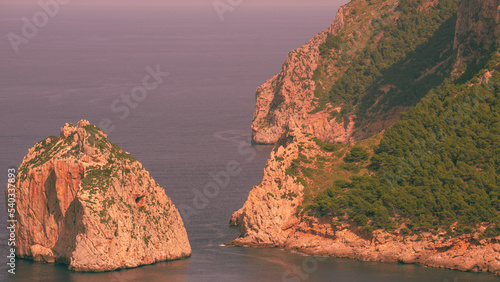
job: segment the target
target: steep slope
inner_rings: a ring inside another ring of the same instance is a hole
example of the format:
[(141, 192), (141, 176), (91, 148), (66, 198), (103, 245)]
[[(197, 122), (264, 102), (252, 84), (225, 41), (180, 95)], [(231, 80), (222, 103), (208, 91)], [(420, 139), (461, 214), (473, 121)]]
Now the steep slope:
[[(500, 0), (459, 1), (401, 1), (381, 16), (382, 21), (396, 21), (392, 27), (381, 25), (370, 37), (370, 44), (361, 46), (361, 51), (339, 64), (336, 59), (355, 45), (349, 36), (355, 30), (361, 30), (359, 23), (345, 24), (352, 11), (369, 26), (377, 20), (365, 1), (353, 1), (340, 10), (344, 26), (335, 36), (326, 36), (323, 43), (317, 42), (319, 57), (314, 83), (325, 86), (319, 92), (316, 87), (315, 98), (302, 98), (305, 87), (296, 87), (297, 93), (290, 92), (277, 108), (271, 109), (259, 103), (262, 87), (258, 90), (256, 114), (264, 109), (272, 118), (260, 119), (254, 115), (254, 140), (258, 143), (277, 142), (259, 185), (253, 188), (245, 205), (232, 216), (230, 223), (239, 227), (242, 236), (228, 244), (232, 245), (271, 246), (315, 254), (394, 262), (416, 263), (468, 271), (487, 271), (500, 274), (500, 228), (499, 224), (500, 142), (500, 51), (499, 46)], [(330, 126), (327, 130), (318, 130), (307, 125), (318, 122), (318, 115), (323, 115)], [(312, 103), (312, 111), (299, 113), (290, 103)], [(377, 7), (392, 7), (392, 1), (368, 1)], [(284, 93), (279, 87), (268, 93)], [(339, 138), (339, 132), (346, 138)]]
[(401, 1), (383, 0), (366, 1), (355, 0), (340, 8), (331, 26), (302, 47), (290, 53), (281, 72), (256, 90), (256, 107), (252, 123), (253, 141), (258, 144), (274, 144), (291, 122), (305, 133), (310, 133), (324, 141), (332, 143), (344, 143), (369, 137), (392, 125), (399, 118), (399, 114), (417, 103), (427, 91), (441, 83), (452, 70), (454, 60), (453, 43), (458, 0), (437, 1), (425, 0), (421, 1), (405, 0)]
[(68, 264), (70, 269), (77, 271), (106, 271), (122, 268), (128, 268), (160, 261), (177, 259), (190, 256), (191, 250), (186, 231), (179, 213), (165, 192), (150, 176), (140, 163), (117, 146), (107, 140), (107, 135), (87, 121), (81, 120), (76, 127), (67, 123), (61, 130), (60, 138), (53, 136), (41, 141), (31, 148), (21, 164), (16, 178), (17, 188), (16, 193), (17, 207), (15, 216), (18, 222), (16, 233), (16, 255), (21, 258), (26, 258), (44, 262), (56, 262)]
[(345, 139), (341, 125), (337, 130), (330, 130), (331, 126), (326, 120), (324, 115), (318, 114), (311, 117), (307, 113), (313, 109), (311, 105), (314, 98), (315, 83), (311, 79), (315, 70), (318, 66), (319, 53), (319, 47), (326, 39), (329, 35), (336, 34), (344, 27), (344, 21), (345, 7), (341, 7), (338, 12), (331, 26), (313, 38), (310, 42), (298, 49), (290, 52), (284, 64), (280, 73), (271, 78), (264, 84), (257, 89), (256, 98), (256, 108), (253, 116), (252, 131), (252, 142), (259, 144), (274, 144), (280, 137), (283, 133), (289, 121), (296, 121), (300, 123), (307, 119), (312, 123), (308, 125), (309, 130), (314, 131), (318, 134), (324, 131), (325, 136), (336, 134), (341, 135), (337, 138)]

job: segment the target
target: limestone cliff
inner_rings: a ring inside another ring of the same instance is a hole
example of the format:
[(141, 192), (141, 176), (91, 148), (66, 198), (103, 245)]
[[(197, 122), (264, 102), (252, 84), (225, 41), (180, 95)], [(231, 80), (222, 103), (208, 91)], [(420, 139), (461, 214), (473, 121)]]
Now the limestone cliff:
[[(354, 142), (374, 135), (389, 127), (399, 119), (399, 115), (419, 101), (414, 96), (422, 97), (416, 91), (423, 93), (438, 80), (474, 72), (500, 40), (500, 16), (497, 8), (499, 4), (497, 0), (477, 1), (461, 1), (459, 9), (450, 20), (449, 30), (433, 30), (423, 25), (421, 30), (412, 31), (419, 34), (420, 41), (413, 43), (397, 43), (395, 50), (387, 53), (389, 43), (383, 40), (393, 36), (393, 42), (398, 40), (399, 34), (385, 35), (392, 32), (387, 26), (397, 26), (401, 17), (406, 18), (398, 1), (388, 0), (367, 1), (354, 0), (340, 8), (330, 27), (315, 36), (305, 45), (291, 52), (284, 63), (281, 72), (271, 78), (256, 90), (256, 103), (252, 126), (252, 139), (255, 144), (275, 144), (292, 121), (303, 132), (312, 134), (325, 142), (336, 143)], [(451, 3), (440, 4), (444, 1), (423, 0), (417, 3), (419, 12), (424, 16), (434, 6), (438, 10)], [(339, 90), (350, 92), (352, 103), (346, 103), (345, 99), (337, 99)], [(450, 15), (437, 13), (424, 20), (434, 23), (432, 17), (446, 17)], [(342, 87), (331, 89), (340, 80)], [(455, 37), (447, 43), (447, 36)], [(412, 69), (407, 68), (408, 64), (414, 64)], [(331, 48), (326, 51), (325, 44)], [(370, 52), (378, 48), (379, 52)], [(436, 57), (429, 60), (431, 54)], [(354, 83), (345, 84), (349, 80)], [(410, 89), (404, 89), (408, 84)], [(371, 82), (362, 86), (367, 81)]]
[(240, 245), (252, 245), (256, 244), (274, 246), (283, 246), (288, 236), (295, 231), (292, 227), (298, 224), (299, 221), (295, 214), (298, 206), (302, 203), (304, 186), (295, 179), (284, 171), (292, 165), (292, 161), (299, 157), (299, 146), (303, 146), (302, 142), (306, 140), (300, 130), (289, 131), (284, 138), (279, 140), (279, 143), (272, 152), (264, 171), (264, 176), (260, 184), (252, 189), (246, 202), (240, 210), (234, 213), (230, 221), (232, 225), (238, 225), (242, 237), (236, 240)]
[(38, 143), (29, 150), (20, 167), (16, 177), (18, 188), (16, 192), (18, 221), (16, 251), (18, 257), (44, 262), (55, 262), (67, 264), (71, 270), (96, 272), (135, 267), (160, 261), (184, 258), (192, 254), (186, 231), (179, 213), (170, 199), (138, 161), (114, 144), (107, 140), (107, 135), (87, 121), (82, 120), (75, 126), (67, 123), (61, 130), (60, 137), (50, 137)]
[[(395, 14), (387, 20), (392, 23), (397, 17), (395, 12), (397, 1), (370, 1), (354, 0), (344, 6), (340, 7), (330, 27), (315, 36), (305, 45), (291, 52), (284, 63), (281, 72), (268, 80), (256, 90), (256, 104), (252, 126), (252, 141), (256, 144), (275, 144), (292, 121), (302, 132), (310, 133), (327, 142), (334, 143), (343, 143), (366, 137), (366, 133), (359, 136), (354, 136), (357, 130), (354, 128), (356, 115), (352, 115), (342, 122), (332, 119), (331, 112), (340, 112), (343, 105), (329, 105), (320, 110), (317, 105), (320, 99), (317, 94), (318, 90), (325, 89), (337, 80), (346, 69), (346, 65), (342, 65), (342, 57), (355, 57), (359, 51), (370, 45), (370, 38), (376, 25), (371, 23), (383, 14)], [(342, 31), (346, 40), (344, 46), (338, 46), (332, 51), (336, 57), (332, 59), (326, 60), (321, 56), (321, 46), (329, 37), (337, 35)], [(395, 121), (400, 110), (396, 110), (386, 114), (377, 126), (378, 131), (389, 126)], [(315, 73), (321, 70), (327, 73), (325, 81), (315, 78)], [(368, 10), (364, 14), (360, 14), (359, 10)]]
[(313, 132), (317, 135), (321, 135), (326, 139), (333, 137), (333, 140), (346, 141), (348, 134), (342, 125), (327, 120), (328, 114), (323, 112), (310, 115), (309, 113), (313, 108), (312, 102), (314, 98), (315, 82), (311, 79), (315, 70), (318, 66), (319, 54), (319, 47), (326, 39), (328, 35), (336, 35), (344, 26), (344, 15), (346, 11), (341, 6), (331, 26), (311, 39), (307, 44), (291, 52), (283, 65), (281, 72), (271, 78), (258, 88), (256, 94), (256, 104), (252, 126), (252, 142), (259, 144), (274, 144), (281, 136), (290, 120), (294, 120), (307, 132)]
[[(367, 260), (424, 264), (428, 266), (473, 271), (484, 271), (500, 274), (500, 236), (485, 239), (479, 236), (486, 228), (484, 224), (470, 234), (448, 238), (446, 229), (407, 236), (405, 224), (400, 225), (394, 233), (379, 229), (369, 234), (354, 224), (336, 217), (313, 217), (301, 211), (302, 206), (333, 184), (332, 178), (346, 180), (353, 175), (349, 170), (360, 168), (356, 165), (342, 163), (351, 142), (356, 142), (371, 150), (372, 155), (385, 130), (397, 121), (400, 113), (411, 108), (401, 103), (381, 114), (365, 115), (365, 122), (355, 125), (357, 118), (353, 111), (342, 120), (334, 117), (344, 110), (344, 104), (336, 105), (323, 99), (318, 93), (327, 90), (339, 80), (360, 50), (374, 49), (385, 35), (381, 25), (399, 22), (402, 9), (396, 1), (353, 1), (340, 8), (331, 26), (302, 47), (290, 53), (283, 66), (282, 71), (257, 89), (255, 109), (252, 126), (252, 139), (255, 144), (275, 144), (260, 183), (251, 190), (245, 205), (231, 216), (230, 224), (239, 227), (241, 236), (227, 245), (277, 247), (314, 255), (345, 257)], [(442, 82), (460, 77), (464, 82), (479, 74), (480, 81), (487, 81), (494, 71), (484, 69), (485, 60), (499, 47), (500, 21), (500, 0), (467, 1), (463, 0), (454, 11), (457, 1), (414, 1), (417, 10), (425, 14), (432, 7), (452, 10), (427, 39), (401, 60), (392, 62), (395, 66), (386, 75), (373, 81), (370, 89), (382, 94), (369, 102), (375, 105), (384, 99), (406, 99), (406, 96), (396, 97), (404, 86), (389, 83), (399, 72), (409, 74), (398, 83), (421, 86), (420, 99), (430, 90)], [(342, 43), (334, 43), (329, 56), (323, 55), (325, 42), (330, 38), (339, 39)], [(359, 69), (374, 62), (367, 60), (358, 64)], [(374, 174), (364, 167), (359, 174)], [(432, 60), (421, 62), (432, 55)], [(314, 174), (310, 179), (304, 176)]]
[[(446, 229), (436, 234), (424, 232), (419, 235), (406, 236), (400, 227), (395, 233), (378, 230), (369, 235), (361, 229), (351, 224), (340, 222), (337, 217), (312, 217), (297, 211), (303, 203), (307, 184), (305, 180), (292, 175), (290, 171), (298, 158), (306, 160), (316, 165), (313, 160), (324, 158), (334, 158), (341, 150), (332, 153), (323, 151), (311, 135), (302, 133), (297, 128), (286, 132), (276, 145), (267, 163), (262, 181), (252, 189), (244, 206), (232, 215), (229, 223), (239, 228), (241, 237), (225, 244), (232, 246), (277, 247), (310, 255), (342, 257), (362, 260), (421, 264), (433, 267), (479, 272), (490, 272), (500, 275), (500, 236), (490, 239), (479, 239), (479, 233), (452, 238), (446, 238)], [(329, 171), (328, 163), (323, 170)]]

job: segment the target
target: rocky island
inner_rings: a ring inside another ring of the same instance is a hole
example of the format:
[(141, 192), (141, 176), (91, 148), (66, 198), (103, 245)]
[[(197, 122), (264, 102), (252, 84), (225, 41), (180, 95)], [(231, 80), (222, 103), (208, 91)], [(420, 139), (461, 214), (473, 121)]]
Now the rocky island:
[(342, 257), (364, 260), (421, 264), (426, 266), (500, 274), (500, 165), (500, 0), (452, 0), (354, 0), (340, 8), (331, 26), (316, 36), (304, 46), (290, 53), (283, 66), (282, 71), (257, 89), (252, 138), (255, 144), (275, 144), (261, 182), (251, 190), (245, 205), (231, 216), (230, 224), (239, 227), (241, 236), (226, 245), (282, 248), (312, 255)]
[(130, 268), (162, 261), (179, 259), (191, 256), (191, 249), (181, 216), (171, 200), (138, 161), (115, 144), (107, 140), (107, 134), (83, 119), (77, 125), (67, 124), (61, 129), (60, 137), (52, 136), (43, 140), (30, 149), (19, 168), (16, 178), (17, 187), (16, 196), (17, 201), (16, 218), (18, 222), (16, 233), (16, 255), (20, 258), (30, 259), (41, 262), (68, 264), (70, 270), (98, 272), (115, 270), (121, 268)]

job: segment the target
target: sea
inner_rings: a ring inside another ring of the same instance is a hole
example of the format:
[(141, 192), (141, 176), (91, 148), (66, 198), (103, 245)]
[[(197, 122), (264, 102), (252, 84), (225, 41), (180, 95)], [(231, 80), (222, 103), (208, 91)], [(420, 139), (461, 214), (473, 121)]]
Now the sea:
[[(16, 6), (0, 5), (0, 183), (6, 186), (8, 169), (18, 168), (29, 148), (39, 141), (51, 135), (58, 136), (62, 125), (85, 119), (107, 131), (109, 140), (119, 145), (142, 163), (182, 212), (192, 249), (192, 257), (182, 260), (158, 263), (132, 269), (101, 273), (81, 273), (69, 271), (65, 265), (40, 263), (19, 259), (15, 263), (15, 275), (8, 272), (7, 258), (9, 254), (6, 210), (4, 200), (0, 201), (0, 281), (232, 281), (424, 281), (429, 282), (498, 281), (497, 276), (429, 268), (423, 266), (391, 263), (369, 262), (337, 258), (315, 258), (274, 248), (227, 247), (222, 244), (238, 237), (239, 231), (228, 224), (231, 214), (243, 205), (251, 188), (259, 183), (272, 146), (250, 146), (251, 125), (257, 87), (279, 72), (287, 54), (330, 25), (340, 4), (337, 0), (328, 6), (298, 5), (272, 5), (256, 6), (246, 2), (222, 11), (215, 9), (208, 0), (205, 6), (83, 6), (74, 1), (47, 12), (40, 5)], [(229, 184), (199, 203), (197, 197), (206, 185), (214, 181), (214, 176), (226, 170), (229, 163), (241, 165), (241, 172), (230, 178)], [(149, 74), (148, 89), (144, 91), (143, 82)]]

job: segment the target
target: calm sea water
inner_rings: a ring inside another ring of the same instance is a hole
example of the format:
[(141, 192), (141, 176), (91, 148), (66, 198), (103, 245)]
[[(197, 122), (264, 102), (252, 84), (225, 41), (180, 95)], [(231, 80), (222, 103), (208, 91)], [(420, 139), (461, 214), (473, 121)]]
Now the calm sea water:
[[(300, 46), (330, 24), (338, 6), (309, 8), (255, 8), (243, 5), (226, 15), (222, 23), (212, 7), (192, 8), (119, 9), (115, 8), (86, 9), (66, 6), (26, 44), (19, 47), (19, 54), (14, 53), (6, 36), (10, 31), (21, 35), (22, 17), (31, 18), (40, 7), (13, 8), (0, 4), (0, 183), (6, 183), (6, 172), (9, 167), (18, 167), (28, 149), (36, 142), (50, 135), (58, 135), (63, 123), (87, 119), (96, 125), (103, 119), (109, 119), (115, 127), (108, 137), (137, 158), (179, 207), (192, 208), (196, 213), (184, 218), (193, 251), (192, 258), (115, 272), (95, 274), (69, 272), (64, 265), (44, 264), (21, 260), (17, 262), (16, 275), (7, 274), (6, 220), (1, 220), (0, 280), (27, 281), (307, 281), (497, 281), (495, 276), (425, 268), (420, 266), (365, 262), (343, 259), (311, 260), (304, 256), (275, 249), (261, 249), (226, 247), (220, 245), (237, 237), (239, 231), (228, 226), (228, 219), (233, 212), (242, 206), (252, 186), (258, 184), (271, 148), (267, 146), (238, 148), (240, 143), (249, 141), (255, 89), (269, 77), (277, 73), (288, 52)], [(113, 102), (140, 84), (147, 72), (146, 67), (158, 67), (169, 74), (160, 86), (149, 92), (145, 99), (133, 107), (128, 106), (128, 116), (121, 116), (125, 110), (111, 110)], [(230, 160), (241, 164), (242, 172), (201, 210), (193, 207), (193, 197), (212, 179), (211, 175), (223, 171)], [(5, 218), (5, 203), (1, 201), (0, 218)], [(283, 280), (292, 277), (296, 280)]]

